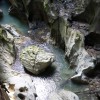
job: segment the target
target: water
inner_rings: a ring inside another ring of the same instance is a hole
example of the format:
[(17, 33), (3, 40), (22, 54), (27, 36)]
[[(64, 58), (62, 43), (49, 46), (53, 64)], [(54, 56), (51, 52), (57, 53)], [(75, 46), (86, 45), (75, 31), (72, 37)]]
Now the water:
[(0, 0), (0, 9), (4, 10), (3, 11), (3, 17), (4, 18), (0, 19), (0, 24), (7, 24), (14, 25), (16, 28), (24, 33), (27, 33), (28, 29), (28, 25), (24, 23), (21, 23), (19, 19), (18, 21), (18, 19), (14, 17), (9, 15), (8, 10), (10, 6), (10, 4), (6, 1), (8, 0)]
[[(55, 62), (51, 65), (53, 66), (49, 66), (46, 70), (46, 71), (41, 74), (37, 76), (35, 76), (29, 73), (27, 74), (30, 74), (33, 81), (34, 87), (35, 85), (37, 96), (38, 94), (38, 99), (36, 100), (47, 100), (49, 94), (53, 92), (54, 91), (62, 89), (69, 90), (74, 91), (72, 92), (76, 91), (85, 90), (83, 89), (87, 87), (83, 85), (78, 85), (73, 83), (69, 80), (70, 81), (65, 81), (69, 78), (74, 74), (74, 70), (70, 69), (68, 63), (65, 59), (64, 51), (55, 46), (54, 46), (47, 44), (40, 44), (42, 48), (43, 47), (47, 49), (45, 50), (49, 50), (48, 51), (53, 53), (55, 57)], [(14, 69), (20, 72), (21, 73), (25, 72), (19, 60), (18, 58), (14, 66)], [(26, 44), (24, 44), (24, 47), (30, 45), (34, 44), (34, 42), (33, 44), (31, 40), (30, 43), (28, 40)]]
[[(65, 59), (64, 55), (64, 51), (55, 46), (54, 46), (47, 44), (44, 46), (51, 52), (55, 55), (55, 57), (56, 61), (53, 63), (51, 67), (48, 67), (48, 68), (45, 72), (38, 76), (35, 76), (31, 75), (31, 77), (33, 81), (34, 86), (36, 87), (36, 91), (38, 96), (38, 100), (47, 100), (48, 95), (52, 92), (58, 89), (61, 89), (70, 90), (74, 92), (75, 91), (81, 91), (85, 89), (86, 88), (87, 88), (86, 86), (82, 85), (75, 84), (70, 81), (70, 79), (68, 82), (67, 78), (68, 80), (72, 75), (73, 77), (74, 71), (75, 70), (70, 69), (68, 63)], [(7, 0), (1, 0), (0, 3), (0, 9), (2, 9), (4, 14), (3, 18), (0, 20), (0, 24), (10, 24), (15, 26), (21, 31), (24, 33), (27, 33), (28, 27), (28, 25), (22, 23), (16, 18), (9, 15), (8, 12), (9, 4), (5, 1)], [(15, 63), (14, 68), (15, 66), (15, 70), (21, 71), (19, 72), (21, 73), (25, 72), (20, 62), (19, 58), (18, 58)], [(83, 96), (80, 96), (80, 100), (97, 100), (92, 98), (89, 99), (88, 97), (88, 99), (82, 98), (86, 96), (86, 94), (84, 95), (83, 93)], [(31, 41), (27, 41), (28, 44), (26, 45), (32, 45), (32, 42)]]

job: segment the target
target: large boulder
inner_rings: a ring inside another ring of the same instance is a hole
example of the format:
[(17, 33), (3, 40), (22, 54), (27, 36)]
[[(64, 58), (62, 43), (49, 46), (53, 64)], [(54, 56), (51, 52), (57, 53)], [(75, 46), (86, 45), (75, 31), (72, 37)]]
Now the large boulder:
[(52, 53), (49, 53), (45, 51), (39, 47), (32, 45), (34, 46), (29, 46), (23, 49), (20, 54), (20, 59), (24, 67), (29, 71), (34, 74), (39, 74), (39, 73), (44, 71), (54, 60), (54, 57)]
[(79, 100), (79, 97), (74, 93), (70, 91), (62, 90), (57, 91), (59, 92), (54, 92), (50, 94), (48, 100)]
[(51, 0), (19, 0), (21, 1), (17, 0), (9, 0), (12, 6), (10, 7), (9, 12), (9, 13), (18, 17), (22, 19), (22, 20), (26, 20), (27, 22), (32, 23), (35, 21), (39, 21), (40, 20), (44, 21), (48, 23), (53, 23), (55, 19), (56, 20), (58, 17), (58, 16), (62, 15), (62, 14), (70, 16), (73, 12), (74, 16), (75, 16), (83, 12), (84, 12), (85, 9), (90, 0), (79, 0), (75, 1), (71, 0), (53, 0), (55, 1)]

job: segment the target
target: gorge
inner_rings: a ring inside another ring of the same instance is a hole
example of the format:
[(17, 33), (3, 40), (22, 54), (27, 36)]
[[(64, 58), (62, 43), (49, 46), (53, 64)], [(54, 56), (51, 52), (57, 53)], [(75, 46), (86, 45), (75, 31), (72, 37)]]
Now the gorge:
[(99, 15), (100, 15), (100, 0), (76, 0), (78, 1), (72, 0), (0, 0), (0, 25), (0, 78), (4, 83), (7, 88), (10, 92), (8, 95), (11, 100), (99, 100), (98, 97), (100, 96), (99, 92), (100, 88), (100, 67), (99, 69), (100, 61), (100, 32), (99, 27), (100, 19)]

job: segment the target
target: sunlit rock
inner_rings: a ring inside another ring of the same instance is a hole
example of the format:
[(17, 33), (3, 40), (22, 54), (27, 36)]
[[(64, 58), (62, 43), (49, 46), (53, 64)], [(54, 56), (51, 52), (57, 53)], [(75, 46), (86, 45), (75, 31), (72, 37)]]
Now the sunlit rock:
[(52, 53), (49, 53), (45, 51), (39, 47), (35, 46), (29, 46), (25, 48), (21, 51), (20, 55), (20, 59), (24, 67), (29, 71), (34, 74), (39, 74), (39, 73), (44, 71), (54, 60), (54, 57)]
[(59, 90), (59, 91), (51, 93), (49, 96), (48, 100), (79, 100), (79, 97), (74, 93), (69, 91), (63, 90)]

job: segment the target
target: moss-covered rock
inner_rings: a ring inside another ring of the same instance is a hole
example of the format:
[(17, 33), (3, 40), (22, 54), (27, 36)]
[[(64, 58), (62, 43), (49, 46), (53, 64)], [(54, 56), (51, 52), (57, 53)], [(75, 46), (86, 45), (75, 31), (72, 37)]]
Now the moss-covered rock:
[(42, 72), (54, 61), (54, 57), (52, 53), (49, 53), (45, 51), (39, 47), (35, 46), (29, 46), (25, 48), (21, 51), (20, 55), (20, 59), (24, 67), (30, 72), (37, 75), (38, 74)]

